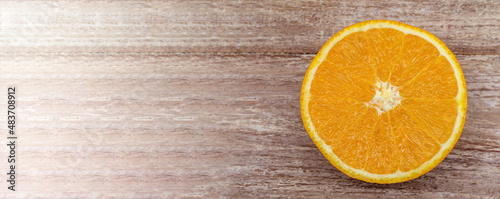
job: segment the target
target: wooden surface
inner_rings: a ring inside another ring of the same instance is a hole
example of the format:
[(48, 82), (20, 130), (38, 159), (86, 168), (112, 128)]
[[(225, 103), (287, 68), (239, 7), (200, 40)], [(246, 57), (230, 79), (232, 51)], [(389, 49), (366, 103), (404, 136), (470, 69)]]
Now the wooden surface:
[[(7, 86), (16, 86), (18, 90), (18, 181), (16, 194), (6, 190), (7, 184), (3, 179), (0, 198), (150, 198), (318, 198), (331, 197), (366, 198), (500, 198), (500, 1), (334, 1), (178, 1), (161, 2), (101, 1), (0, 1), (0, 58), (1, 112), (5, 113)], [(436, 35), (456, 54), (464, 72), (468, 90), (468, 109), (466, 123), (460, 140), (445, 160), (429, 173), (412, 181), (388, 185), (371, 184), (349, 178), (335, 168), (322, 156), (305, 131), (300, 115), (299, 97), (303, 76), (315, 54), (330, 37), (345, 26), (370, 19), (392, 19), (422, 28)], [(0, 116), (2, 133), (7, 131), (6, 114)], [(8, 172), (6, 160), (1, 160), (0, 172)], [(6, 157), (9, 149), (5, 146), (0, 149), (0, 157)], [(6, 133), (1, 136), (6, 143)]]

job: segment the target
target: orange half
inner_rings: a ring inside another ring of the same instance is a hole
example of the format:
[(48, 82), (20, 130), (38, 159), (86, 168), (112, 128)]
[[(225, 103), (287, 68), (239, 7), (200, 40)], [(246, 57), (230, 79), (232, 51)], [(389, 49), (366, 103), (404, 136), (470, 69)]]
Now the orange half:
[(300, 101), (302, 118), (307, 132), (325, 157), (339, 170), (351, 177), (373, 183), (396, 183), (413, 179), (426, 173), (439, 164), (452, 149), (459, 138), (465, 121), (467, 99), (465, 79), (459, 64), (452, 52), (438, 38), (426, 31), (400, 22), (385, 20), (373, 20), (352, 25), (335, 34), (322, 48), (311, 63), (303, 81)]

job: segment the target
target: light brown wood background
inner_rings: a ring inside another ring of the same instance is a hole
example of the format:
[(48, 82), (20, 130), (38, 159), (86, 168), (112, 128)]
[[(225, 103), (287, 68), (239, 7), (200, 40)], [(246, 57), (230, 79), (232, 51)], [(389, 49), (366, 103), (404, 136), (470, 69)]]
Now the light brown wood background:
[[(6, 175), (0, 175), (0, 198), (281, 198), (322, 198), (326, 197), (369, 198), (500, 198), (500, 1), (445, 1), (294, 1), (177, 1), (0, 1), (0, 99), (1, 139), (6, 141), (6, 95), (8, 86), (16, 86), (18, 99), (18, 183), (15, 195), (7, 190)], [(300, 115), (299, 97), (303, 76), (315, 54), (332, 35), (348, 25), (370, 19), (392, 19), (422, 28), (436, 35), (455, 53), (463, 69), (467, 83), (469, 104), (464, 130), (455, 148), (440, 165), (420, 178), (404, 183), (385, 185), (370, 184), (347, 177), (331, 165), (319, 152), (304, 129)], [(0, 148), (0, 173), (7, 173), (7, 145)]]

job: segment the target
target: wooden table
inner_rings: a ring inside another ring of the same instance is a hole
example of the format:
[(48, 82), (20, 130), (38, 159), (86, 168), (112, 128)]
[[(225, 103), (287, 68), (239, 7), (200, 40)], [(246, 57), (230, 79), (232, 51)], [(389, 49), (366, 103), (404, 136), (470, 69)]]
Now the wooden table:
[[(16, 193), (7, 190), (7, 175), (2, 175), (0, 198), (111, 198), (318, 198), (331, 197), (366, 198), (500, 198), (500, 1), (367, 1), (189, 1), (32, 1), (28, 2), (0, 1), (0, 67), (2, 139), (7, 143), (7, 87), (15, 86), (17, 90), (17, 176)], [(300, 115), (299, 97), (303, 76), (315, 54), (332, 35), (346, 26), (370, 19), (392, 19), (425, 29), (440, 38), (456, 55), (463, 69), (467, 83), (469, 103), (466, 122), (461, 138), (446, 159), (433, 170), (418, 179), (398, 184), (384, 185), (372, 184), (349, 178), (335, 168), (322, 156), (305, 131)], [(8, 173), (8, 146), (0, 147), (1, 173)]]

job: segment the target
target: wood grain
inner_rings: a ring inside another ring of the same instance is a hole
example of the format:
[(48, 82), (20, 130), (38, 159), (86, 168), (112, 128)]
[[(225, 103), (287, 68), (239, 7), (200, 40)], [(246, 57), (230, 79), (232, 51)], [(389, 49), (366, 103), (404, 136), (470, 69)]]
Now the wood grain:
[(494, 0), (479, 1), (469, 0), (452, 1), (442, 0), (405, 1), (401, 0), (391, 1), (350, 0), (334, 1), (297, 1), (293, 0), (275, 1), (193, 1), (175, 0), (162, 2), (156, 1), (38, 1), (20, 2), (14, 1), (0, 2), (0, 11), (2, 15), (2, 24), (0, 28), (0, 44), (2, 52), (24, 52), (28, 51), (41, 52), (243, 52), (316, 53), (331, 36), (346, 26), (366, 20), (375, 19), (391, 19), (422, 28), (434, 34), (450, 47), (455, 54), (500, 54), (500, 1)]
[[(312, 198), (500, 198), (500, 117), (500, 3), (496, 1), (340, 1), (334, 2), (312, 1), (35, 1), (26, 2), (8, 1), (0, 3), (0, 80), (3, 99), (8, 86), (16, 86), (18, 90), (18, 130), (19, 135), (18, 192), (0, 191), (0, 198)], [(423, 28), (438, 36), (456, 53), (465, 75), (468, 91), (468, 107), (466, 123), (460, 140), (445, 160), (429, 173), (412, 181), (388, 185), (371, 184), (350, 178), (333, 167), (321, 154), (306, 133), (301, 120), (299, 99), (302, 79), (314, 55), (328, 38), (344, 27), (353, 23), (376, 18), (393, 19)], [(6, 100), (0, 100), (0, 110), (6, 111)], [(4, 147), (0, 152), (0, 157), (6, 157), (8, 152)], [(0, 165), (1, 172), (8, 170), (5, 162)], [(0, 121), (5, 125), (7, 117), (0, 114)]]

